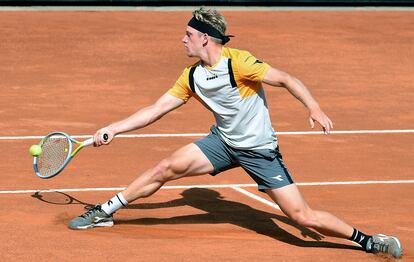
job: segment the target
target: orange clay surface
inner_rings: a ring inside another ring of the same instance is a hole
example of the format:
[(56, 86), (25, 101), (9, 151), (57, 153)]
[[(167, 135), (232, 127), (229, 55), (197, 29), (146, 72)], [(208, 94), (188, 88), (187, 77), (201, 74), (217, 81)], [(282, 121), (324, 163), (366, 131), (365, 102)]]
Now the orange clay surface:
[[(191, 12), (154, 12), (146, 11), (124, 12), (18, 12), (0, 12), (0, 136), (35, 136), (58, 130), (74, 135), (92, 134), (99, 128), (125, 117), (158, 98), (171, 87), (184, 68), (195, 61), (186, 57), (181, 40)], [(86, 191), (42, 193), (0, 193), (0, 248), (2, 261), (286, 261), (386, 261), (390, 259), (359, 251), (351, 242), (327, 237), (320, 241), (315, 241), (316, 236), (286, 219), (281, 212), (231, 188), (162, 189), (151, 197), (137, 201), (115, 214), (115, 227), (82, 231), (69, 230), (66, 223), (85, 211), (84, 207), (105, 201), (118, 191)], [(412, 12), (360, 11), (351, 12), (223, 11), (229, 23), (228, 33), (236, 35), (228, 46), (248, 50), (260, 59), (295, 76), (306, 84), (334, 122), (335, 130), (366, 130), (413, 129), (414, 117), (414, 17)], [(297, 182), (370, 181), (381, 180), (412, 180), (414, 141), (413, 133), (396, 134), (299, 135), (279, 135), (280, 145), (285, 160)], [(28, 148), (39, 140), (0, 140), (0, 190), (66, 189), (124, 187), (138, 175), (196, 137), (177, 138), (118, 138), (108, 147), (84, 149), (62, 174), (50, 180), (42, 180), (34, 175)], [(414, 261), (414, 184), (392, 184), (299, 186), (312, 208), (330, 211), (367, 234), (382, 233), (397, 235), (404, 245), (404, 261)], [(191, 101), (153, 125), (134, 133), (207, 133), (214, 117), (195, 100)], [(266, 86), (267, 98), (274, 126), (277, 131), (309, 131), (306, 109), (285, 90)], [(202, 176), (173, 181), (167, 185), (183, 185), (252, 184), (252, 180), (240, 169), (234, 169), (216, 177)], [(254, 187), (242, 187), (247, 191), (269, 200)]]

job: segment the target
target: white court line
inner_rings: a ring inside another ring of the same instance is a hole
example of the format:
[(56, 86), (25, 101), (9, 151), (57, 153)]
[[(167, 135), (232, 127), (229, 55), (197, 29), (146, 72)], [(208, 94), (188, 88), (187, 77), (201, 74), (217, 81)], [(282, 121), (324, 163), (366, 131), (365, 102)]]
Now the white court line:
[(269, 201), (250, 192), (239, 187), (234, 187), (236, 186), (232, 187), (231, 188), (243, 194), (260, 202), (277, 209), (280, 210), (281, 210), (279, 206), (273, 202)]
[[(83, 188), (61, 189), (40, 189), (18, 190), (6, 190), (0, 191), (0, 194), (23, 194), (41, 192), (77, 192), (100, 191), (121, 191), (125, 189), (125, 187), (111, 187), (109, 188)], [(351, 181), (329, 182), (312, 182), (296, 183), (296, 185), (301, 186), (320, 186), (343, 185), (358, 185), (381, 184), (409, 184), (414, 183), (414, 180), (391, 180), (387, 181)], [(219, 185), (190, 185), (168, 186), (164, 186), (160, 189), (179, 189), (202, 188), (231, 188), (238, 187), (236, 188), (247, 187), (257, 187), (257, 184), (223, 184)]]
[[(128, 134), (115, 136), (118, 138), (147, 138), (178, 137), (202, 137), (208, 135), (208, 133), (178, 133), (174, 134)], [(396, 130), (352, 130), (332, 131), (329, 133), (334, 135), (337, 134), (385, 134), (408, 133), (414, 133), (414, 129), (400, 129)], [(276, 135), (322, 135), (325, 133), (322, 131), (289, 131), (285, 132), (276, 132)], [(0, 136), (0, 140), (22, 140), (37, 139), (41, 139), (45, 136)], [(86, 139), (92, 137), (91, 135), (74, 135), (73, 138), (80, 139)]]

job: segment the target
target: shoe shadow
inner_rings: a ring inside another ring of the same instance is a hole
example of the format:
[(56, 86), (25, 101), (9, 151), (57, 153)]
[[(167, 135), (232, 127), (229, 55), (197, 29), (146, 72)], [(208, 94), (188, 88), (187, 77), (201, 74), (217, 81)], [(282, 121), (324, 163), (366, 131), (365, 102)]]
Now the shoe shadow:
[[(182, 198), (163, 203), (135, 204), (128, 205), (127, 209), (155, 209), (169, 207), (190, 206), (206, 212), (206, 214), (189, 215), (179, 216), (168, 218), (143, 218), (130, 220), (120, 219), (114, 220), (118, 224), (132, 224), (147, 225), (170, 224), (218, 224), (229, 223), (258, 233), (259, 234), (293, 245), (303, 247), (314, 247), (325, 248), (346, 249), (361, 250), (360, 247), (323, 241), (323, 236), (307, 228), (300, 226), (284, 216), (255, 209), (245, 204), (237, 202), (225, 200), (218, 192), (210, 189), (197, 188), (193, 188), (181, 192)], [(308, 241), (297, 237), (286, 231), (277, 225), (278, 222), (294, 227), (299, 230), (304, 238), (309, 237), (313, 240)], [(274, 220), (278, 221), (275, 224)]]
[(93, 204), (87, 203), (77, 199), (65, 193), (57, 191), (49, 192), (41, 192), (39, 191), (30, 196), (38, 200), (49, 204), (60, 205), (68, 205), (75, 204), (84, 205), (84, 209), (88, 210), (94, 206)]

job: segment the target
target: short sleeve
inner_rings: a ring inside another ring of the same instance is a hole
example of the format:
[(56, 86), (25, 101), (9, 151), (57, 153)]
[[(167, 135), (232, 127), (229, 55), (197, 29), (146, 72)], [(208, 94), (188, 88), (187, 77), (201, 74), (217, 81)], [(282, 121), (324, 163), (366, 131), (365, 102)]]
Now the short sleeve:
[(264, 78), (270, 67), (270, 65), (266, 63), (259, 60), (250, 53), (246, 51), (243, 51), (239, 56), (237, 61), (238, 69), (241, 78), (243, 78), (248, 79), (252, 81), (259, 82), (263, 81)]
[(186, 68), (173, 86), (169, 89), (168, 93), (173, 96), (183, 100), (185, 102), (187, 102), (192, 95), (192, 92), (189, 85), (189, 69), (191, 68)]

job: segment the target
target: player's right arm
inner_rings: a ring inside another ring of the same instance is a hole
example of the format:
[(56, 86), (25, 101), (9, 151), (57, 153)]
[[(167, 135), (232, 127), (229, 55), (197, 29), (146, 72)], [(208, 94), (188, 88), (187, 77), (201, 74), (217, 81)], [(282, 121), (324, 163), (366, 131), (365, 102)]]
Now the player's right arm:
[[(153, 123), (169, 112), (179, 107), (188, 101), (188, 100), (192, 95), (188, 80), (189, 76), (189, 71), (191, 67), (187, 67), (183, 72), (172, 88), (162, 96), (153, 104), (143, 108), (127, 118), (110, 125), (97, 131), (94, 136), (95, 145), (98, 146), (105, 144), (109, 144), (115, 135), (142, 128), (147, 126)], [(103, 139), (103, 134), (107, 134), (108, 138), (105, 142)]]
[[(158, 120), (163, 116), (169, 112), (179, 107), (185, 103), (185, 101), (172, 95), (167, 92), (162, 96), (153, 104), (149, 106), (143, 108), (139, 110), (135, 113), (128, 117), (120, 121), (114, 123), (97, 131), (94, 136), (95, 145), (98, 146), (109, 143), (115, 135), (138, 129), (142, 128), (151, 124)], [(108, 134), (108, 140), (103, 142), (102, 134)]]

